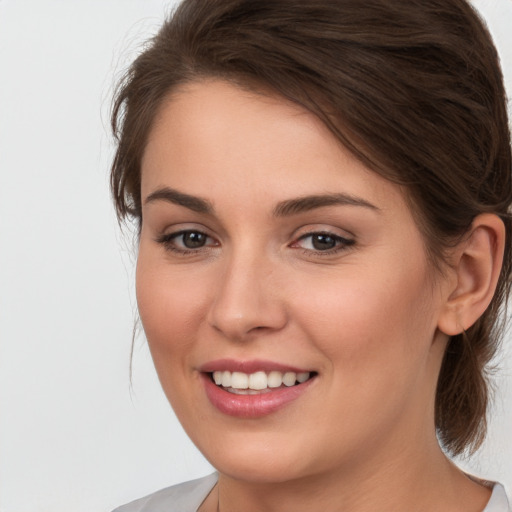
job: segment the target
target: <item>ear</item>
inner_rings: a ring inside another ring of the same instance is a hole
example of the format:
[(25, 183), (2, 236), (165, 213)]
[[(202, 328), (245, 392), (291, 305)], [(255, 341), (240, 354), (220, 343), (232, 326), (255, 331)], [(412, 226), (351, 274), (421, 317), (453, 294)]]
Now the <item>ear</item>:
[(449, 290), (438, 320), (438, 328), (444, 333), (450, 336), (459, 334), (473, 325), (484, 312), (491, 301), (496, 288), (502, 265), (505, 240), (505, 227), (501, 219), (497, 215), (485, 213), (480, 215), (475, 218), (468, 234), (454, 249), (453, 269), (455, 277)]

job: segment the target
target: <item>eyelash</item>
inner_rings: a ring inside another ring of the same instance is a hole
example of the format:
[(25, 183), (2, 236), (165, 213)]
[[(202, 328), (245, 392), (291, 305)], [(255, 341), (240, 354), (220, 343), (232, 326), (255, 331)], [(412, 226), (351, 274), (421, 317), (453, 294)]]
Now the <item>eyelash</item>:
[(298, 240), (292, 244), (292, 248), (299, 242), (303, 240), (317, 236), (324, 236), (333, 239), (336, 245), (332, 248), (326, 250), (304, 249), (303, 250), (304, 255), (324, 256), (328, 256), (333, 255), (346, 250), (355, 244), (355, 239), (348, 239), (336, 234), (326, 231), (313, 231), (305, 234), (298, 238)]
[(164, 246), (165, 249), (174, 252), (178, 254), (185, 255), (197, 254), (197, 253), (211, 248), (211, 246), (204, 246), (196, 248), (181, 248), (176, 245), (175, 240), (187, 234), (195, 234), (202, 235), (208, 239), (212, 239), (207, 234), (199, 230), (187, 229), (189, 230), (183, 230), (173, 233), (163, 234), (156, 239), (156, 242)]
[[(301, 248), (297, 245), (300, 241), (317, 236), (324, 236), (333, 239), (336, 245), (332, 248), (324, 250), (306, 249), (302, 248), (302, 252), (306, 255), (321, 256), (330, 256), (346, 250), (355, 244), (355, 240), (346, 238), (327, 231), (314, 231), (302, 235), (294, 242), (289, 246), (293, 248)], [(209, 235), (199, 230), (182, 230), (174, 233), (163, 234), (156, 239), (156, 242), (164, 246), (165, 249), (184, 256), (196, 254), (203, 251), (211, 249), (212, 245), (206, 245), (196, 248), (181, 248), (177, 246), (175, 240), (188, 234), (194, 234), (206, 237), (206, 239), (213, 239)]]

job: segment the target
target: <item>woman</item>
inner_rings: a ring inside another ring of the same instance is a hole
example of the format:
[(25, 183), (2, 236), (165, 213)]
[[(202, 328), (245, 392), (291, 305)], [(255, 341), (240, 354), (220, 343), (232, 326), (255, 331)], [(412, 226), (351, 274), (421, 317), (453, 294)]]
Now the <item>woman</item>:
[(137, 298), (141, 319), (163, 389), (189, 436), (219, 473), (210, 477), (167, 489), (118, 509), (122, 511), (435, 511), (496, 512), (509, 510), (503, 487), (466, 476), (445, 456), (475, 450), (484, 438), (488, 392), (485, 367), (497, 347), (501, 325), (500, 312), (509, 291), (511, 256), (511, 153), (504, 90), (496, 52), (486, 30), (465, 0), (331, 0), (186, 0), (132, 66), (118, 92), (112, 120), (118, 147), (112, 171), (112, 187), (119, 218), (134, 217), (139, 223)]

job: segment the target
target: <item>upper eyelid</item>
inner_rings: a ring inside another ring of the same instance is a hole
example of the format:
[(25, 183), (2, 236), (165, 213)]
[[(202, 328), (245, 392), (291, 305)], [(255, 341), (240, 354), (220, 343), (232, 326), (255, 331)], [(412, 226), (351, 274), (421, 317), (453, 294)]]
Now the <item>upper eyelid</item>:
[(210, 239), (215, 240), (215, 237), (214, 237), (204, 230), (196, 229), (180, 229), (180, 230), (168, 232), (169, 233), (163, 233), (156, 238), (161, 239), (173, 239), (178, 238), (183, 235), (189, 233), (199, 233), (205, 236)]
[(343, 245), (348, 246), (353, 246), (356, 242), (355, 238), (351, 238), (347, 237), (341, 235), (326, 231), (313, 231), (315, 232), (310, 232), (300, 236), (293, 241), (291, 245), (295, 244), (300, 241), (316, 235), (323, 235), (331, 237)]
[(310, 236), (319, 235), (324, 235), (331, 236), (334, 238), (345, 240), (353, 240), (355, 237), (352, 235), (345, 235), (337, 233), (332, 231), (326, 230), (315, 230), (313, 231), (309, 231), (298, 236), (297, 239), (302, 239)]
[[(215, 238), (199, 230), (189, 229), (182, 229), (177, 231), (168, 233), (164, 233), (155, 239), (155, 241), (165, 247), (167, 251), (171, 251), (178, 254), (187, 255), (199, 254), (203, 252), (219, 246), (220, 244)], [(312, 255), (332, 256), (341, 252), (348, 250), (354, 246), (356, 242), (354, 238), (347, 238), (337, 234), (327, 231), (318, 231), (311, 231), (295, 238), (292, 242), (288, 244), (288, 247), (296, 250), (299, 243), (303, 240), (316, 235), (325, 235), (333, 238), (336, 243), (334, 247), (324, 250), (305, 248), (301, 248), (306, 252)], [(192, 232), (204, 234), (209, 239), (214, 241), (214, 244), (206, 242), (205, 245), (195, 248), (188, 248), (182, 243), (176, 242), (177, 239), (187, 233), (194, 233)]]
[(157, 229), (158, 236), (176, 236), (183, 233), (192, 232), (196, 232), (201, 233), (212, 238), (216, 237), (212, 234), (212, 230), (201, 224), (197, 224), (192, 222), (184, 222), (182, 223), (170, 224), (161, 229)]
[[(187, 255), (200, 254), (201, 252), (208, 251), (219, 245), (216, 241), (215, 238), (200, 230), (188, 229), (184, 229), (161, 234), (154, 239), (157, 244), (163, 246), (164, 250), (178, 255), (180, 254), (184, 256)], [(176, 240), (184, 235), (191, 232), (200, 233), (206, 236), (206, 238), (214, 241), (213, 244), (206, 241), (205, 245), (199, 247), (193, 248), (186, 247), (183, 241), (179, 242)]]
[[(289, 237), (289, 244), (293, 244), (302, 239), (312, 236), (321, 234), (331, 236), (336, 239), (352, 244), (356, 242), (356, 236), (347, 230), (330, 226), (330, 227), (318, 225), (318, 227), (301, 226), (294, 231)], [(200, 233), (220, 244), (220, 238), (204, 225), (193, 226), (188, 223), (180, 223), (173, 227), (169, 226), (161, 231), (155, 238), (156, 241), (162, 242), (178, 237), (183, 234), (193, 232)]]
[(347, 240), (356, 240), (356, 235), (348, 230), (339, 227), (329, 226), (319, 224), (317, 225), (303, 226), (300, 228), (296, 229), (293, 236), (297, 239), (307, 236), (317, 234), (324, 234), (329, 235)]

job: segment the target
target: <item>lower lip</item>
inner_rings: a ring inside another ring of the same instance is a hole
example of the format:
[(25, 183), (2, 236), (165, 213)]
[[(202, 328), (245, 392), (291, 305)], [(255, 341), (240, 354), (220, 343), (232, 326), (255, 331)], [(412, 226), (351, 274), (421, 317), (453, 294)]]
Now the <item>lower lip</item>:
[(245, 395), (231, 393), (216, 385), (212, 380), (210, 374), (202, 374), (205, 388), (206, 394), (211, 403), (221, 412), (228, 415), (243, 418), (256, 418), (266, 416), (279, 410), (298, 398), (307, 390), (312, 382), (316, 378), (311, 378), (305, 382), (294, 386), (277, 388), (271, 391), (258, 394), (249, 395)]

